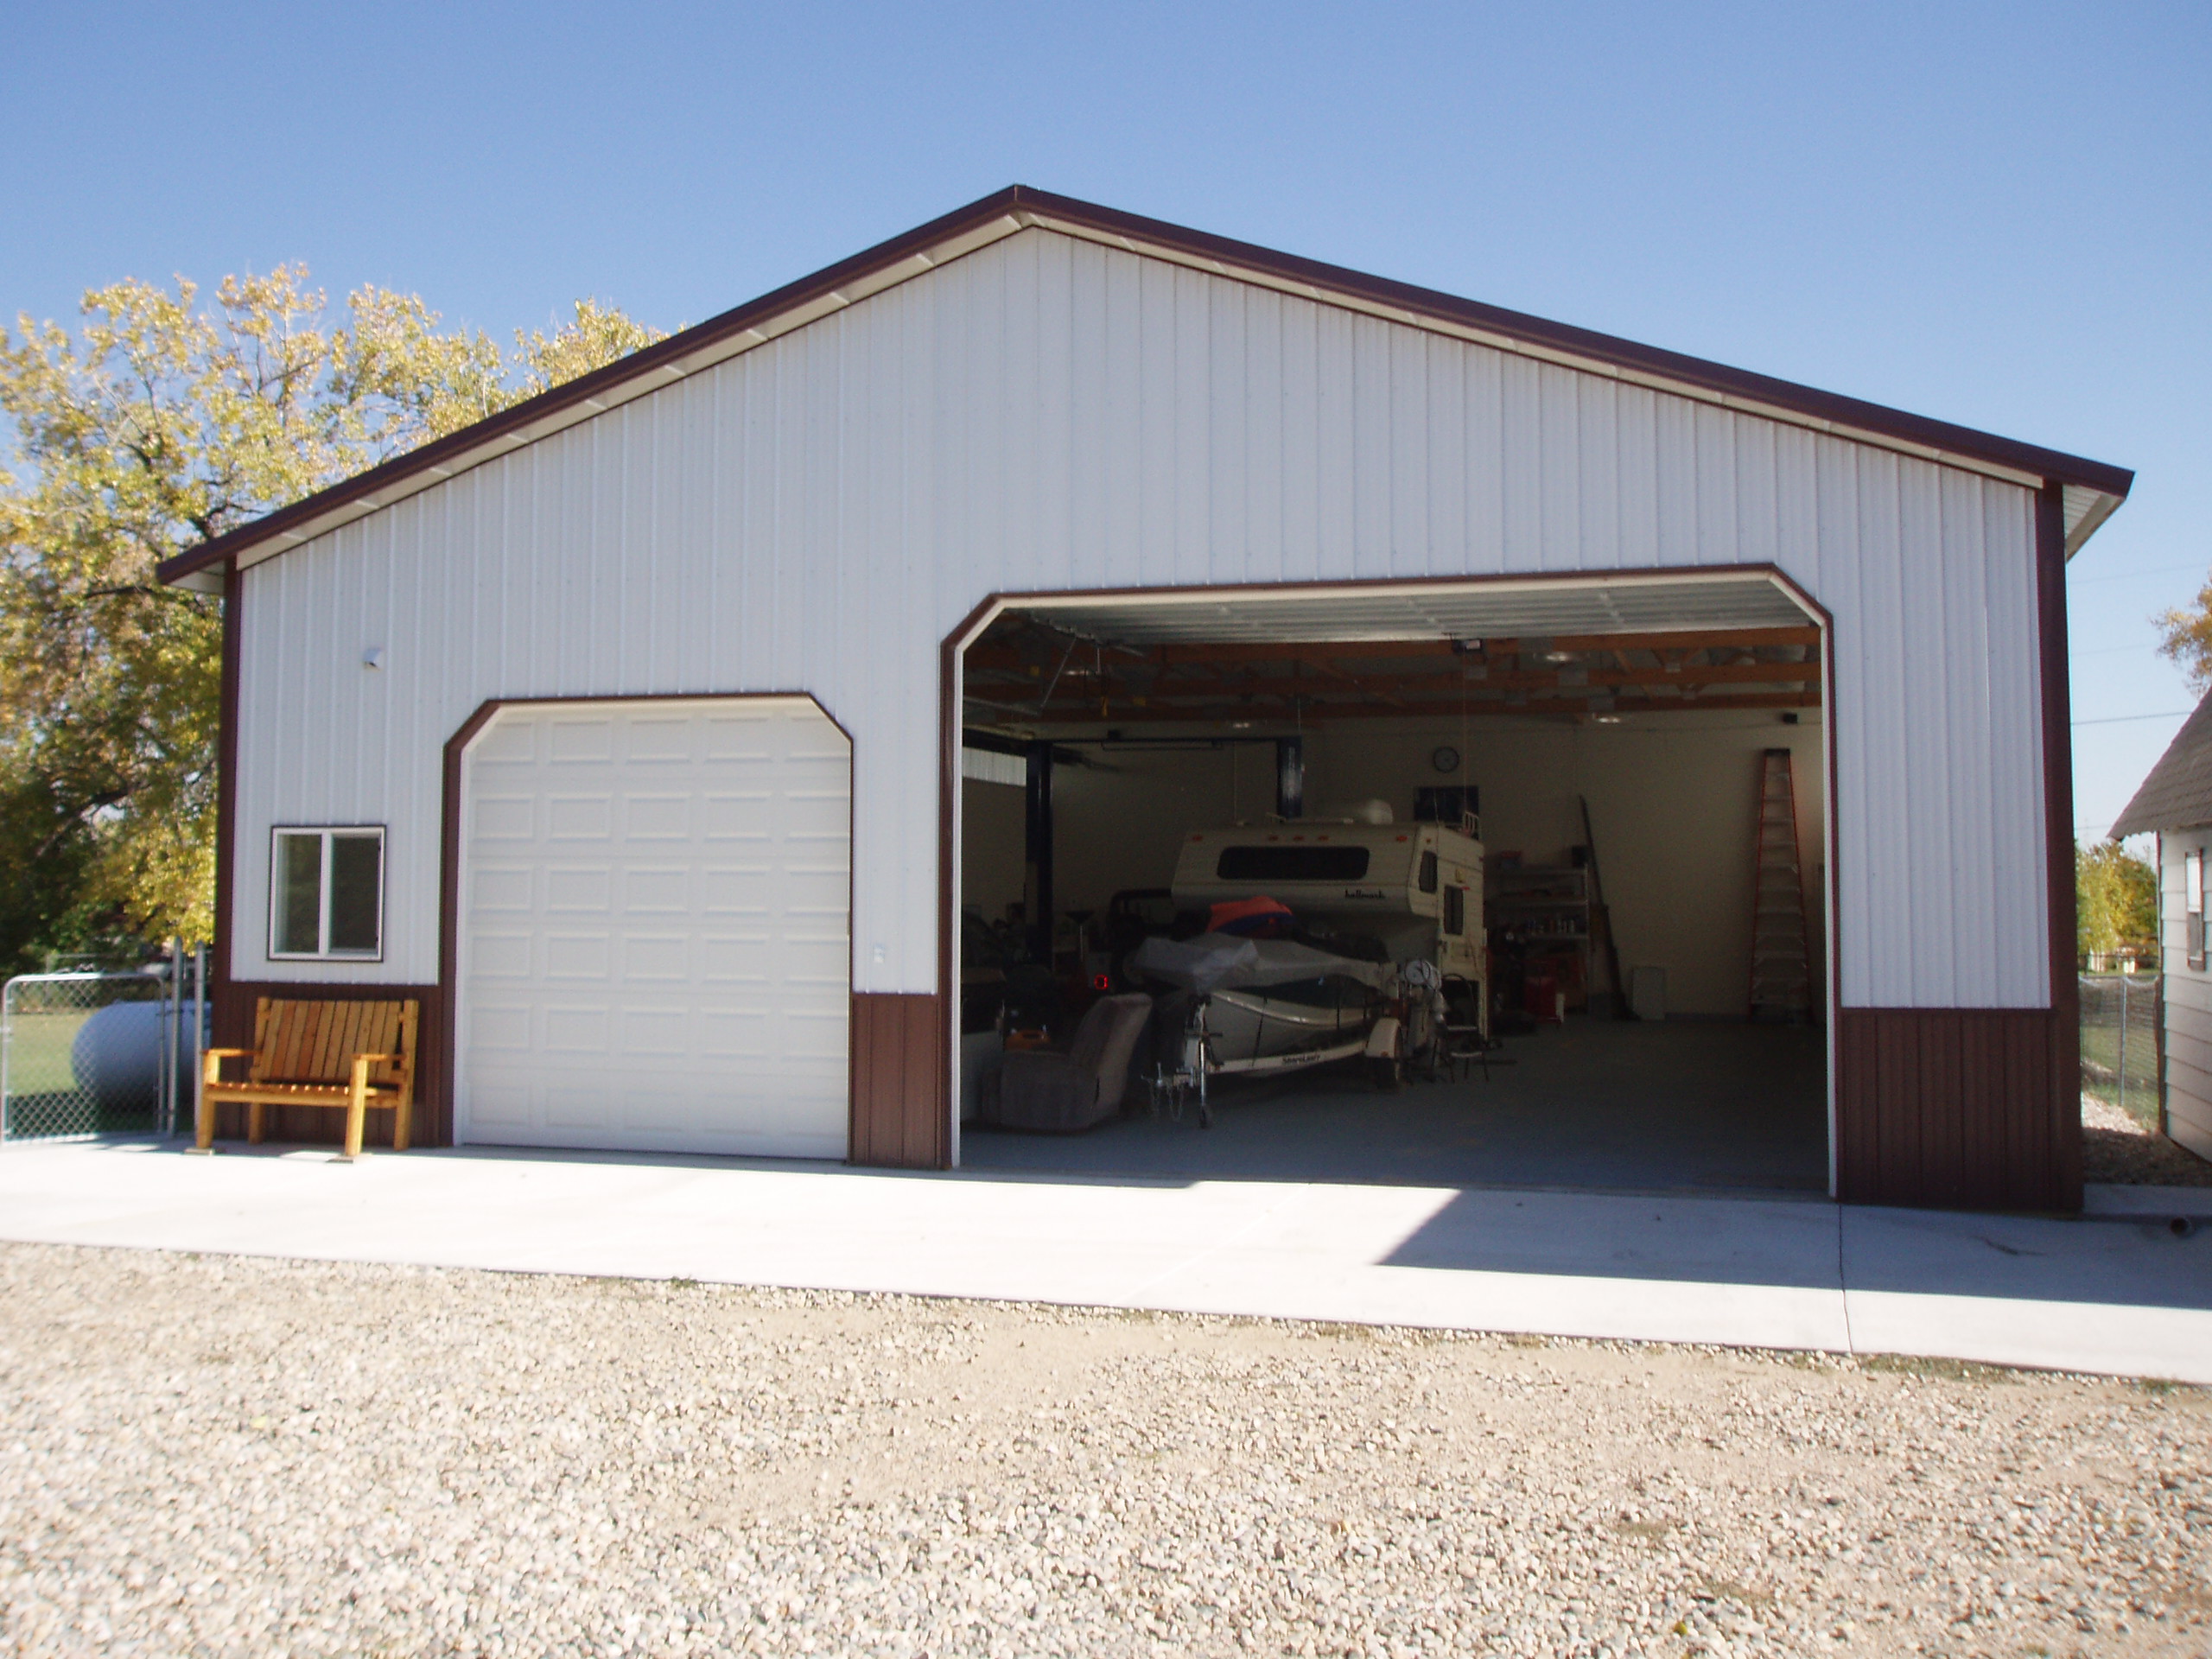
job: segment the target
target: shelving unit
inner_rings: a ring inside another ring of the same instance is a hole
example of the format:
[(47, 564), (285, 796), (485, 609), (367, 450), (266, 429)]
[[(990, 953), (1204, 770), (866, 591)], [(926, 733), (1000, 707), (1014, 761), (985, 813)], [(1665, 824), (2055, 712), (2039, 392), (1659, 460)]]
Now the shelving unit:
[(1591, 893), (1587, 869), (1569, 866), (1491, 868), (1485, 916), (1494, 931), (1511, 927), (1522, 938), (1532, 969), (1539, 963), (1551, 963), (1571, 1008), (1586, 1006), (1589, 970)]

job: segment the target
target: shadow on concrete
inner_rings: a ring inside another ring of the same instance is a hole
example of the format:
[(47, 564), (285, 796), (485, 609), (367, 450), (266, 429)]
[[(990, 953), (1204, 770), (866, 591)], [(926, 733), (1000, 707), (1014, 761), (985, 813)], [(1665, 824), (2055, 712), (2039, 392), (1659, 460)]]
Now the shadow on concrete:
[(1848, 1206), (1840, 1211), (1845, 1278), (1850, 1290), (2212, 1311), (2212, 1217), (2192, 1215), (2212, 1208), (2190, 1191), (2164, 1211), (2062, 1218), (1980, 1215)]
[(1050, 1136), (963, 1128), (963, 1166), (1001, 1172), (1215, 1179), (1826, 1197), (1825, 1041), (1813, 1028), (1726, 1024), (1622, 1023), (1578, 1020), (1510, 1041), (1490, 1074), (1382, 1092), (1340, 1069), (1217, 1087), (1214, 1127), (1139, 1114), (1112, 1120), (1079, 1136)]

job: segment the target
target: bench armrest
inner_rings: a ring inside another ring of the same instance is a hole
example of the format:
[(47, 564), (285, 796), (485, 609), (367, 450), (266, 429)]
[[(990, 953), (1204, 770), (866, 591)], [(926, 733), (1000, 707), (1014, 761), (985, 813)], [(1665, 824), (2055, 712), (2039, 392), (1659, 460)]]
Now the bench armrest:
[[(408, 1066), (406, 1055), (399, 1052), (372, 1053), (359, 1052), (353, 1057), (351, 1073), (353, 1084), (365, 1086), (368, 1083), (368, 1073), (372, 1067), (380, 1065), (391, 1066), (399, 1071), (404, 1086), (411, 1095), (411, 1071)], [(377, 1085), (380, 1088), (394, 1088), (403, 1084), (385, 1084)]]
[(210, 1048), (202, 1051), (203, 1070), (203, 1081), (211, 1084), (221, 1083), (221, 1064), (226, 1059), (242, 1058), (251, 1059), (256, 1051), (249, 1049), (230, 1048)]

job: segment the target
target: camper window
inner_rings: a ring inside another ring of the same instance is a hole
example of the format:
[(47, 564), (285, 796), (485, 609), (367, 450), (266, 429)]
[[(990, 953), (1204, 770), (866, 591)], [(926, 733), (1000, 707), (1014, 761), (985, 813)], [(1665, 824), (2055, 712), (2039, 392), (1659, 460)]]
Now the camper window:
[(1233, 881), (1286, 882), (1338, 882), (1360, 880), (1367, 874), (1370, 861), (1369, 849), (1357, 846), (1251, 845), (1224, 847), (1217, 864), (1217, 880)]
[(1424, 893), (1434, 893), (1439, 888), (1439, 859), (1435, 850), (1425, 850), (1421, 855), (1418, 880), (1419, 890)]
[(1443, 931), (1450, 936), (1459, 936), (1465, 931), (1465, 901), (1467, 889), (1455, 886), (1445, 890)]

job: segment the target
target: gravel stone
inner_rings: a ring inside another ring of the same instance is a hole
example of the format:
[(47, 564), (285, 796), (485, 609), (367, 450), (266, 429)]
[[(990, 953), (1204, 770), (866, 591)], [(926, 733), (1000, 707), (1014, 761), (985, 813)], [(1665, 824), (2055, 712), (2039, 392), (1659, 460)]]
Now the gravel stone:
[(2212, 1187), (2212, 1163), (2194, 1154), (2120, 1108), (2085, 1094), (2082, 1099), (2085, 1179), (2099, 1183)]
[(2174, 1655), (2212, 1654), (2212, 1392), (1970, 1366), (722, 1287), (26, 1246), (0, 1249), (0, 1652), (24, 1655)]

